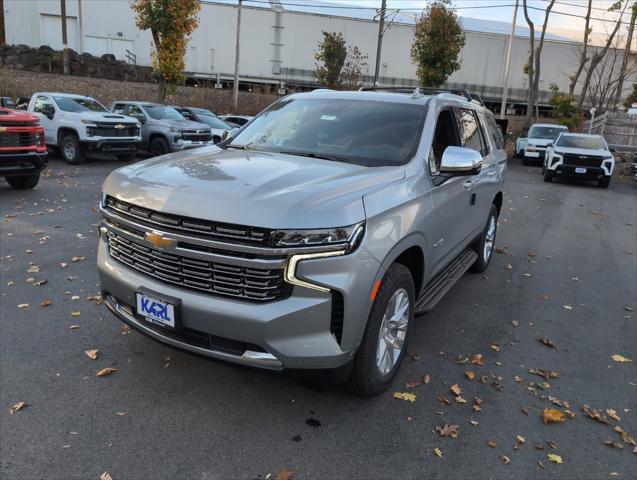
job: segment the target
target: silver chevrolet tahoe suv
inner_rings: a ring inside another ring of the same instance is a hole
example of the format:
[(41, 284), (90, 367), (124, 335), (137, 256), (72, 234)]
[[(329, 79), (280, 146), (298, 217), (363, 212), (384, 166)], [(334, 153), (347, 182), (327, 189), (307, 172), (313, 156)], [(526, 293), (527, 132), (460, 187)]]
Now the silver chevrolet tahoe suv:
[(127, 115), (136, 119), (141, 123), (142, 148), (154, 155), (159, 155), (213, 144), (211, 127), (204, 123), (187, 120), (179, 111), (172, 107), (156, 103), (129, 101), (115, 101), (111, 107), (112, 112)]
[(405, 355), (415, 316), (430, 309), (466, 270), (485, 271), (493, 252), (507, 159), (502, 136), (491, 113), (477, 102), (451, 93), (424, 95), (418, 89), (412, 93), (378, 91), (342, 92), (323, 90), (286, 96), (269, 107), (243, 129), (221, 144), (155, 158), (115, 170), (103, 184), (98, 265), (105, 305), (121, 320), (158, 341), (205, 356), (270, 369), (327, 369), (347, 375), (353, 388), (362, 395), (374, 396), (389, 386)]

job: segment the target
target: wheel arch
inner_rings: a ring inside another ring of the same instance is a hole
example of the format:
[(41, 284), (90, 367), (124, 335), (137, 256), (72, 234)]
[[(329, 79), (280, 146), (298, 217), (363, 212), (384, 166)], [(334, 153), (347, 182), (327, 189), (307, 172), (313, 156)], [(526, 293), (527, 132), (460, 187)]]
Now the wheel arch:
[(495, 196), (493, 200), (492, 204), (496, 206), (498, 212), (498, 216), (499, 216), (502, 208), (503, 202), (503, 194), (500, 190)]
[(70, 134), (74, 135), (78, 138), (78, 142), (80, 138), (78, 131), (75, 128), (66, 126), (58, 128), (57, 136), (58, 146), (61, 146), (62, 140), (66, 135)]
[(417, 298), (425, 284), (426, 273), (425, 238), (417, 234), (413, 234), (405, 238), (392, 248), (390, 252), (385, 257), (382, 263), (383, 269), (383, 275), (392, 263), (398, 263), (406, 267), (411, 272), (414, 283), (416, 296)]

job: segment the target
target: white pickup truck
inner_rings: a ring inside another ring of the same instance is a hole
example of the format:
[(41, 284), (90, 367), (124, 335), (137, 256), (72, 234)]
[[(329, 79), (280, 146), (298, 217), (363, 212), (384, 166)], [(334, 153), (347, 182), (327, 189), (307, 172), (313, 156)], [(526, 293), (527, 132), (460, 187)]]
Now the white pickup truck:
[(114, 154), (121, 160), (133, 160), (141, 142), (141, 125), (135, 118), (113, 113), (96, 100), (90, 97), (72, 94), (44, 92), (39, 92), (32, 95), (27, 111), (38, 116), (44, 129), (46, 146), (59, 150), (65, 161), (71, 164), (81, 164), (89, 152), (96, 152)]

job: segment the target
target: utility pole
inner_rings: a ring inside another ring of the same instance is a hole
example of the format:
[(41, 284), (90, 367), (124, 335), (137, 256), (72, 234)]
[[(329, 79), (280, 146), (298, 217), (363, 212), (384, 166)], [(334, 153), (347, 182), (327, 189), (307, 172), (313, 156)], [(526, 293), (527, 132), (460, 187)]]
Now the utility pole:
[(241, 21), (242, 1), (244, 0), (239, 0), (238, 3), (237, 19), (236, 36), (235, 59), (234, 81), (233, 88), (233, 113), (238, 114), (238, 101), (239, 79), (239, 68), (240, 46), (240, 29)]
[(70, 73), (69, 62), (69, 57), (67, 35), (67, 28), (66, 5), (66, 0), (60, 0), (62, 31), (63, 55), (63, 71), (66, 76)]
[(374, 79), (373, 86), (377, 86), (379, 75), (381, 56), (383, 36), (384, 34), (384, 27), (386, 8), (386, 0), (382, 0), (381, 8), (380, 13), (379, 30), (377, 43), (377, 47), (375, 69)]
[(637, 0), (634, 1), (632, 8), (632, 13), (628, 32), (627, 41), (625, 49), (618, 83), (616, 93), (614, 104), (614, 110), (616, 110), (621, 101), (624, 79), (628, 62), (631, 52), (631, 47), (637, 16)]
[(513, 17), (511, 34), (510, 34), (508, 47), (507, 52), (507, 56), (505, 68), (505, 74), (502, 97), (502, 102), (500, 112), (500, 119), (505, 119), (507, 101), (508, 99), (508, 91), (510, 72), (511, 61), (512, 47), (515, 35), (517, 17), (519, 2), (519, 0), (516, 0)]

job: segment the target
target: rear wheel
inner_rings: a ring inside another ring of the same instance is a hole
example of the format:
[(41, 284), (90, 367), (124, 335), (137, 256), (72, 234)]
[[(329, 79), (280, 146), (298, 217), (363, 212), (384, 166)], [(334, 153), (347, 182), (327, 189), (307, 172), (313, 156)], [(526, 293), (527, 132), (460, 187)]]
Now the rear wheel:
[(156, 137), (151, 140), (149, 147), (149, 151), (155, 156), (163, 155), (168, 153), (169, 149), (167, 141), (162, 137)]
[(609, 187), (611, 177), (610, 176), (606, 176), (598, 180), (598, 186), (601, 188), (608, 188), (608, 185)]
[(388, 270), (382, 280), (381, 285), (374, 300), (360, 347), (354, 359), (350, 380), (352, 388), (360, 395), (368, 397), (376, 396), (388, 388), (397, 372), (405, 355), (410, 331), (409, 326), (414, 317), (415, 294), (414, 283), (410, 272), (405, 266), (398, 264), (393, 264)]
[(470, 268), (472, 272), (480, 273), (486, 270), (489, 264), (495, 247), (495, 243), (497, 228), (498, 211), (496, 206), (492, 204), (485, 228), (482, 234), (472, 247), (479, 257)]
[(67, 163), (74, 165), (78, 165), (84, 162), (85, 158), (82, 150), (77, 136), (73, 134), (68, 134), (62, 138), (60, 145), (62, 156)]
[(31, 189), (35, 187), (39, 181), (40, 175), (38, 172), (37, 174), (17, 176), (7, 177), (6, 179), (10, 186), (15, 189)]

